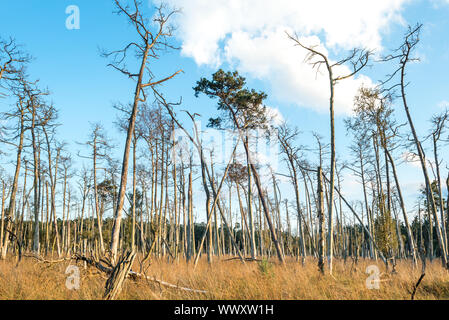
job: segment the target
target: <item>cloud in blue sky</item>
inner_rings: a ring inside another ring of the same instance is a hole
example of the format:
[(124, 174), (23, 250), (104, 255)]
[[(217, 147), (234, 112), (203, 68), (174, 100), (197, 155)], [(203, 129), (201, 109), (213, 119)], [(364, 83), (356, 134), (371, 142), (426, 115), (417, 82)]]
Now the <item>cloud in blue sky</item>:
[(445, 101), (441, 101), (438, 105), (439, 108), (444, 109), (449, 109), (449, 101), (443, 100)]
[[(284, 102), (298, 105), (322, 112), (328, 111), (328, 96), (329, 86), (326, 72), (316, 73), (311, 66), (304, 63), (306, 51), (295, 46), (287, 37), (285, 31), (292, 33), (297, 32), (303, 41), (319, 45), (322, 51), (341, 56), (345, 51), (354, 47), (364, 47), (380, 51), (382, 47), (382, 33), (387, 31), (393, 23), (404, 23), (401, 14), (404, 4), (410, 0), (351, 0), (335, 1), (317, 0), (313, 1), (269, 0), (218, 0), (214, 1), (196, 0), (168, 0), (168, 3), (183, 10), (182, 14), (178, 16), (178, 36), (182, 42), (182, 51), (183, 55), (193, 58), (197, 64), (217, 67), (227, 63), (247, 75), (267, 82), (270, 86), (275, 99)], [(339, 84), (336, 93), (336, 114), (350, 114), (354, 95), (361, 84), (371, 85), (372, 81), (367, 77), (361, 75), (354, 79), (349, 79)], [(342, 66), (336, 73), (347, 74), (350, 70)]]

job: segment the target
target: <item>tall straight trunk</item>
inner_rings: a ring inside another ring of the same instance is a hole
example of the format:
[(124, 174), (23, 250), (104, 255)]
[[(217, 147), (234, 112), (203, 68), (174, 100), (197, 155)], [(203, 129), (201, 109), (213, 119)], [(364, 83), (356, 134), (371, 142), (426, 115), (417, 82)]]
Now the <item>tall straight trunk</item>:
[(49, 216), (50, 211), (49, 198), (49, 194), (48, 181), (45, 181), (45, 185), (46, 205), (46, 217), (45, 222), (46, 220), (45, 229), (45, 245), (46, 255), (48, 252), (49, 248), (49, 244), (50, 240), (49, 237), (50, 233), (50, 229), (51, 223), (49, 222), (50, 214)]
[[(230, 184), (229, 187), (229, 207), (228, 209), (230, 217), (231, 225), (232, 225), (232, 216), (231, 218), (232, 212), (232, 184)], [(231, 254), (231, 247), (229, 243), (228, 248), (228, 254)], [(230, 240), (230, 235), (228, 238), (229, 242)], [(226, 246), (226, 241), (225, 243), (225, 248)], [(230, 227), (232, 228), (232, 226)]]
[(190, 157), (189, 185), (188, 194), (188, 207), (189, 217), (190, 243), (190, 249), (189, 258), (196, 255), (196, 243), (195, 228), (195, 224), (193, 210), (193, 175), (192, 160)]
[[(1, 217), (0, 229), (0, 247), (3, 243), (4, 231), (4, 217), (5, 209), (4, 211), (5, 201), (5, 193), (6, 185), (3, 181), (2, 186), (2, 199), (1, 208), (1, 212), (0, 219)], [(8, 237), (8, 233), (6, 232), (5, 236)]]
[[(446, 203), (446, 229), (447, 227), (446, 232), (448, 235), (449, 231), (449, 192), (448, 193)], [(449, 191), (449, 174), (448, 172), (448, 176), (446, 180), (446, 187), (448, 191)]]
[(126, 140), (122, 164), (122, 168), (118, 199), (114, 215), (114, 220), (111, 238), (111, 257), (114, 264), (115, 262), (119, 243), (120, 227), (122, 216), (122, 212), (126, 190), (128, 172), (129, 152), (130, 150), (132, 137), (134, 132), (136, 119), (138, 111), (138, 106), (142, 90), (142, 84), (143, 76), (145, 72), (148, 55), (150, 49), (148, 42), (143, 53), (139, 74), (136, 86), (132, 111), (128, 127)]
[[(204, 160), (203, 149), (201, 148), (197, 151), (200, 153), (201, 171), (202, 182), (203, 188), (206, 194), (206, 216), (208, 220), (209, 222), (211, 218), (210, 203), (211, 205), (211, 197), (209, 189), (206, 178), (206, 165)], [(207, 238), (208, 241), (207, 246), (207, 258), (208, 264), (212, 262), (211, 250), (212, 252), (212, 232), (211, 225), (210, 223), (206, 226)], [(197, 262), (198, 261), (195, 261), (195, 266)], [(201, 245), (200, 247), (199, 251), (200, 249), (201, 251)]]
[(330, 121), (331, 139), (331, 143), (330, 178), (329, 202), (328, 215), (328, 244), (327, 251), (328, 259), (329, 273), (332, 274), (333, 268), (333, 202), (335, 173), (336, 161), (335, 138), (334, 110), (334, 81), (332, 72), (332, 68), (328, 68), (330, 84)]
[[(303, 176), (304, 180), (304, 185), (306, 200), (306, 204), (307, 208), (306, 209), (308, 212), (308, 217), (310, 224), (310, 241), (313, 252), (316, 258), (319, 253), (317, 247), (318, 240), (317, 239), (319, 235), (313, 230), (317, 230), (317, 228), (314, 228), (314, 223), (315, 219), (313, 219), (312, 214), (312, 204), (310, 194), (310, 192), (306, 177), (310, 182), (312, 193), (313, 199), (317, 207), (318, 207), (318, 199), (316, 198), (312, 182), (310, 178), (309, 174), (302, 171)], [(307, 222), (305, 220), (305, 226), (307, 226)]]
[(38, 188), (39, 174), (38, 169), (39, 171), (39, 166), (38, 151), (36, 134), (35, 129), (36, 131), (36, 105), (35, 107), (32, 101), (32, 122), (31, 126), (32, 142), (33, 151), (34, 169), (34, 178), (33, 182), (34, 194), (34, 207), (33, 205), (34, 213), (34, 225), (33, 250), (35, 254), (39, 254), (40, 245), (39, 240), (39, 192)]
[[(291, 223), (288, 208), (288, 199), (285, 199), (286, 220), (287, 226), (286, 244), (287, 250), (290, 251), (291, 249), (290, 243), (291, 227)], [(293, 256), (292, 252), (290, 252), (292, 255)]]
[[(252, 259), (256, 259), (257, 258), (256, 249), (255, 239), (254, 220), (252, 206), (252, 186), (251, 171), (251, 167), (249, 164), (250, 159), (249, 150), (246, 150), (247, 164), (247, 169), (248, 191), (248, 205), (247, 203), (248, 213), (249, 225), (250, 233), (249, 237), (251, 253), (251, 257)], [(244, 138), (246, 139), (246, 143), (249, 144), (249, 140), (248, 135)]]
[(97, 143), (96, 136), (93, 143), (93, 175), (94, 191), (95, 209), (97, 220), (98, 234), (101, 254), (103, 255), (105, 251), (102, 230), (102, 220), (99, 205), (98, 193), (97, 172)]
[(299, 191), (297, 172), (293, 162), (291, 162), (292, 171), (293, 173), (293, 177), (292, 177), (295, 194), (295, 201), (297, 214), (298, 224), (298, 229), (299, 233), (298, 238), (299, 242), (299, 246), (301, 250), (302, 258), (302, 262), (303, 266), (305, 264), (306, 252), (304, 237), (303, 225), (301, 219), (303, 217), (300, 204)]
[[(368, 227), (370, 232), (371, 232), (372, 234), (373, 230), (371, 226), (370, 212), (368, 202), (368, 197), (366, 188), (365, 175), (364, 163), (363, 160), (362, 151), (360, 148), (359, 152), (359, 156), (361, 175), (363, 192), (364, 196), (364, 200), (365, 210), (367, 214)], [(370, 241), (369, 243), (370, 256), (372, 260), (375, 257), (373, 245)]]
[(194, 254), (194, 245), (193, 226), (193, 215), (192, 211), (193, 206), (192, 201), (192, 161), (190, 158), (190, 169), (188, 177), (187, 206), (187, 216), (188, 220), (187, 233), (187, 253), (186, 260), (189, 261)]
[(134, 131), (133, 134), (133, 166), (133, 173), (132, 171), (133, 176), (132, 193), (133, 191), (132, 200), (132, 218), (131, 239), (131, 249), (134, 253), (135, 249), (136, 227), (136, 207), (135, 209), (136, 203), (136, 150), (137, 144), (136, 135)]
[(229, 230), (228, 244), (230, 255), (235, 255), (234, 253), (234, 249), (232, 245), (232, 239), (234, 235), (234, 231), (232, 215), (232, 211), (230, 209), (229, 211), (229, 225), (228, 232)]
[(143, 202), (146, 197), (146, 187), (143, 181), (141, 186), (142, 188), (142, 195), (140, 211), (140, 228), (139, 235), (140, 249), (143, 254), (146, 250), (145, 241), (145, 234), (144, 217)]
[(145, 202), (145, 217), (144, 236), (143, 240), (144, 242), (144, 251), (146, 251), (148, 242), (147, 242), (150, 237), (151, 216), (150, 208), (151, 206), (148, 199), (148, 190), (146, 186), (144, 184), (144, 193), (143, 191)]
[(274, 196), (275, 208), (274, 213), (277, 214), (278, 237), (278, 241), (279, 241), (283, 256), (285, 255), (284, 248), (284, 242), (282, 232), (282, 226), (280, 212), (280, 202), (279, 197), (280, 199), (281, 195), (278, 196), (278, 189), (277, 184), (275, 180), (274, 174), (272, 175), (273, 185)]
[(162, 245), (163, 233), (163, 225), (165, 222), (163, 219), (163, 210), (164, 188), (164, 174), (165, 174), (164, 170), (165, 158), (164, 140), (162, 137), (161, 142), (161, 157), (160, 172), (161, 170), (160, 177), (160, 196), (159, 201), (158, 230), (158, 252), (159, 256), (161, 255), (163, 250), (164, 250), (165, 246)]
[(66, 225), (66, 230), (67, 234), (66, 239), (66, 246), (65, 250), (67, 254), (70, 254), (71, 242), (71, 235), (70, 216), (70, 212), (71, 194), (69, 189), (68, 194), (67, 213), (66, 220), (67, 218)]
[[(164, 239), (167, 239), (167, 231), (168, 233), (167, 221), (166, 217), (168, 212), (168, 204), (169, 200), (168, 187), (168, 145), (165, 150), (166, 150), (166, 157), (167, 161), (165, 167), (165, 176), (164, 174), (165, 183), (164, 188), (165, 186), (165, 195), (164, 216), (163, 221), (164, 223), (164, 232), (163, 230)], [(169, 243), (165, 242), (164, 247), (164, 248), (170, 252), (170, 250)], [(170, 222), (169, 221), (171, 227), (172, 225), (170, 220)], [(164, 255), (165, 253), (165, 249), (164, 250)]]
[(390, 150), (385, 149), (387, 155), (392, 167), (393, 174), (395, 181), (402, 212), (403, 214), (403, 218), (406, 226), (409, 244), (410, 244), (410, 250), (412, 254), (413, 262), (413, 263), (416, 267), (417, 264), (417, 256), (416, 252), (417, 250), (415, 243), (415, 242), (411, 228), (408, 219), (404, 201), (396, 170), (396, 167), (393, 159), (389, 151)]
[(423, 231), (422, 226), (421, 209), (419, 204), (418, 206), (418, 211), (419, 229), (419, 237), (420, 241), (419, 250), (421, 254), (424, 258), (425, 260), (425, 256), (423, 255), (424, 247)]
[(318, 173), (317, 177), (318, 185), (317, 191), (318, 195), (318, 210), (319, 232), (319, 244), (318, 267), (320, 272), (324, 274), (325, 247), (325, 230), (324, 207), (324, 202), (323, 183), (322, 170), (320, 166), (318, 169)]
[[(81, 215), (79, 231), (79, 237), (82, 242), (84, 239), (84, 217), (85, 211), (86, 195), (86, 191), (84, 188), (83, 193), (81, 211)], [(83, 187), (86, 188), (85, 184)]]
[[(153, 187), (152, 185), (152, 212), (154, 228), (155, 232), (154, 237), (154, 241), (156, 242), (155, 247), (159, 254), (159, 237), (160, 239), (159, 230), (160, 216), (159, 207), (157, 203), (158, 185), (158, 171), (159, 167), (158, 150), (158, 143), (156, 139), (155, 143), (154, 162), (152, 165), (153, 169), (152, 180)], [(153, 160), (153, 152), (152, 154), (152, 162)]]
[[(237, 196), (239, 204), (239, 208), (242, 220), (242, 233), (243, 239), (246, 245), (246, 240), (244, 236), (245, 235), (245, 231), (243, 227), (244, 226), (247, 228), (248, 232), (248, 234), (250, 234), (250, 230), (248, 225), (247, 227), (247, 223), (244, 210), (243, 205), (241, 200), (239, 183), (237, 181), (236, 186), (236, 188)], [(246, 257), (246, 250), (244, 250), (244, 254)], [(231, 192), (229, 196), (231, 197)], [(233, 186), (229, 187), (232, 188), (232, 187)]]
[(258, 199), (258, 207), (259, 225), (259, 238), (260, 254), (263, 258), (264, 254), (265, 245), (264, 242), (264, 227), (261, 209), (261, 201), (259, 196)]
[[(45, 191), (42, 186), (42, 178), (40, 177), (39, 181), (39, 185), (40, 203), (40, 234), (44, 234), (44, 230), (45, 226), (44, 221), (44, 214), (45, 202), (44, 204), (45, 199), (45, 195), (44, 193)], [(40, 170), (39, 171), (40, 173)]]
[[(429, 224), (428, 229), (428, 246), (427, 250), (430, 261), (434, 260), (433, 259), (434, 248), (433, 243), (434, 236), (433, 235), (433, 224), (429, 201), (427, 201), (427, 212)], [(429, 195), (428, 198), (426, 199), (429, 199)]]
[(63, 191), (63, 196), (62, 225), (62, 231), (61, 229), (62, 237), (62, 247), (64, 252), (68, 251), (67, 250), (67, 245), (66, 240), (67, 242), (66, 233), (66, 220), (65, 222), (66, 216), (66, 207), (67, 179), (67, 168), (65, 168), (64, 172)]
[[(27, 180), (28, 174), (27, 161), (25, 161), (23, 188), (22, 195), (21, 208), (20, 217), (18, 222), (19, 226), (18, 235), (21, 239), (21, 241), (25, 242), (24, 234), (24, 216), (25, 212), (26, 204), (28, 200), (27, 190)], [(30, 191), (31, 192), (32, 188)]]
[(448, 244), (446, 227), (446, 223), (444, 215), (444, 208), (442, 192), (442, 185), (440, 171), (440, 167), (437, 146), (437, 139), (434, 134), (433, 137), (433, 143), (434, 157), (437, 177), (438, 195), (440, 200), (439, 203), (439, 209), (440, 213), (441, 221), (442, 236), (445, 247), (447, 248)]
[[(390, 184), (390, 178), (388, 161), (386, 151), (385, 152), (386, 148), (385, 146), (384, 151), (385, 163), (386, 181), (386, 185), (387, 203), (387, 208), (388, 212), (391, 212), (391, 203)], [(384, 144), (386, 144), (385, 141)]]
[(53, 161), (52, 158), (51, 145), (47, 131), (44, 126), (43, 130), (46, 140), (47, 145), (48, 165), (48, 172), (50, 180), (51, 209), (50, 220), (52, 220), (54, 224), (55, 230), (55, 236), (54, 240), (57, 245), (57, 249), (58, 257), (62, 256), (61, 255), (61, 251), (59, 238), (58, 227), (56, 217), (56, 189), (58, 169), (61, 150), (61, 148), (57, 148), (55, 161), (54, 164), (54, 168), (52, 165)]
[[(214, 247), (215, 255), (220, 256), (219, 236), (218, 229), (218, 225), (217, 212), (215, 208), (214, 209), (212, 212), (214, 216), (214, 239), (215, 243)], [(211, 181), (210, 183), (214, 185), (215, 183), (215, 177), (213, 160), (212, 153), (211, 154)]]
[[(178, 250), (178, 243), (179, 239), (178, 226), (179, 222), (178, 217), (178, 204), (177, 183), (177, 169), (176, 156), (175, 151), (173, 151), (172, 156), (173, 165), (172, 169), (173, 187), (173, 193), (174, 199), (173, 197), (174, 205), (173, 203), (174, 225), (174, 233), (175, 231), (174, 238), (174, 250), (175, 258), (177, 258)], [(175, 145), (175, 136), (176, 135), (172, 134), (173, 138), (173, 149)], [(172, 131), (174, 134), (174, 124), (172, 124)]]
[(398, 253), (399, 258), (402, 258), (404, 256), (405, 252), (405, 248), (401, 233), (401, 231), (399, 223), (398, 215), (396, 211), (396, 207), (393, 202), (392, 205), (392, 211), (394, 215), (394, 219), (396, 220), (395, 227), (399, 244), (399, 255)]
[[(339, 231), (340, 237), (341, 235), (340, 241), (343, 247), (344, 247), (344, 238), (342, 237), (343, 233), (342, 217), (343, 217), (342, 201), (340, 197), (339, 198), (339, 211), (340, 215), (339, 224)], [(341, 189), (341, 179), (340, 174), (337, 173), (337, 176), (338, 188)], [(342, 254), (342, 252), (340, 252), (340, 257)], [(335, 203), (335, 207), (337, 207), (336, 205)]]
[(184, 250), (183, 250), (186, 260), (188, 260), (187, 257), (189, 249), (189, 245), (188, 234), (190, 233), (188, 229), (189, 227), (187, 214), (186, 209), (186, 196), (185, 183), (186, 185), (185, 178), (185, 170), (183, 162), (181, 162), (181, 181), (182, 203), (183, 225), (183, 246)]

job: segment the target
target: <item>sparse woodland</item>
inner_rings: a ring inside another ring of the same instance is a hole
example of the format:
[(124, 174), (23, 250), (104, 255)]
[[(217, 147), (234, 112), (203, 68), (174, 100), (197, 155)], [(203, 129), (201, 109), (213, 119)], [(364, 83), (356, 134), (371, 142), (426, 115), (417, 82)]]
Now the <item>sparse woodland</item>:
[[(123, 154), (121, 158), (112, 157), (114, 146), (101, 122), (92, 123), (90, 133), (74, 138), (79, 151), (72, 154), (58, 136), (58, 106), (51, 102), (51, 89), (43, 88), (38, 79), (31, 79), (27, 72), (33, 56), (20, 41), (3, 34), (0, 40), (0, 115), (1, 119), (0, 158), (10, 164), (1, 170), (0, 281), (0, 298), (18, 298), (12, 289), (15, 273), (28, 277), (25, 282), (43, 289), (38, 293), (23, 289), (21, 298), (114, 299), (214, 298), (223, 299), (269, 299), (449, 298), (448, 273), (448, 253), (449, 211), (447, 193), (449, 177), (443, 176), (448, 163), (439, 155), (448, 142), (448, 111), (429, 118), (430, 133), (415, 130), (413, 110), (419, 107), (407, 99), (407, 73), (419, 45), (421, 25), (409, 27), (395, 50), (381, 57), (368, 50), (355, 48), (339, 61), (333, 62), (317, 48), (302, 43), (300, 35), (285, 34), (293, 46), (308, 52), (306, 64), (329, 77), (329, 117), (330, 141), (315, 133), (313, 141), (305, 141), (294, 122), (276, 123), (265, 104), (266, 94), (248, 87), (244, 78), (236, 71), (228, 72), (221, 70), (192, 84), (192, 95), (208, 98), (216, 116), (205, 120), (209, 129), (234, 133), (231, 151), (223, 161), (215, 162), (214, 150), (203, 143), (197, 121), (202, 115), (190, 111), (178, 95), (165, 91), (163, 84), (183, 75), (182, 65), (158, 79), (151, 72), (160, 57), (176, 49), (171, 21), (179, 12), (166, 6), (159, 7), (153, 17), (143, 15), (140, 1), (116, 1), (117, 23), (131, 23), (136, 36), (124, 47), (100, 53), (122, 81), (133, 81), (136, 90), (129, 93), (130, 102), (115, 106), (118, 116), (116, 128), (122, 134)], [(386, 64), (392, 69), (376, 87), (360, 87), (353, 106), (354, 115), (345, 119), (351, 161), (339, 161), (339, 142), (335, 136), (334, 96), (340, 82), (379, 64)], [(407, 203), (398, 171), (403, 162), (400, 154), (406, 151), (418, 161), (422, 170), (421, 194), (413, 208)], [(283, 169), (278, 172), (258, 163), (252, 135), (256, 130), (265, 132), (262, 138), (278, 145)], [(83, 276), (80, 292), (70, 292), (63, 286), (67, 264), (79, 265)], [(362, 195), (360, 199), (348, 198), (341, 186), (344, 172), (355, 174)], [(381, 290), (369, 290), (365, 287), (366, 267), (373, 264), (381, 270)], [(394, 118), (395, 112), (404, 113), (408, 122), (400, 123)], [(46, 283), (45, 273), (58, 281), (59, 285)], [(348, 74), (337, 74), (343, 64), (352, 71)], [(183, 135), (186, 148), (177, 139), (174, 131)], [(13, 106), (1, 103), (7, 99), (16, 101)]]

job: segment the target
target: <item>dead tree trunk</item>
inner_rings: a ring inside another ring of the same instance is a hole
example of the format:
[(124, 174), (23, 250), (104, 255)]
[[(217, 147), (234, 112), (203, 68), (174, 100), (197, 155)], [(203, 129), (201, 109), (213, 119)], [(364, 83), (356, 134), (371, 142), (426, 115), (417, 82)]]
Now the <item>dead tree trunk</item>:
[(317, 190), (318, 198), (318, 211), (319, 237), (319, 241), (318, 252), (319, 250), (318, 259), (318, 267), (321, 273), (324, 274), (325, 247), (325, 230), (324, 207), (324, 203), (323, 182), (322, 171), (321, 167), (318, 167), (318, 172), (317, 176), (318, 186)]

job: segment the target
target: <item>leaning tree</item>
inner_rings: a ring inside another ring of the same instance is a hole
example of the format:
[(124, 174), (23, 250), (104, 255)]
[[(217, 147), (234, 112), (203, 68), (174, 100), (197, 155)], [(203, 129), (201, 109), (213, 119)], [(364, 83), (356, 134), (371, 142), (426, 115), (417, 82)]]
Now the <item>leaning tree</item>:
[[(131, 5), (125, 5), (121, 0), (114, 0), (116, 5), (118, 14), (124, 14), (131, 25), (135, 28), (137, 40), (133, 40), (126, 45), (123, 49), (110, 52), (104, 52), (102, 56), (111, 58), (112, 62), (109, 65), (123, 74), (136, 82), (131, 114), (127, 131), (127, 136), (124, 150), (121, 175), (117, 201), (114, 214), (114, 221), (111, 239), (111, 259), (115, 263), (118, 248), (120, 233), (120, 226), (122, 218), (122, 211), (124, 204), (128, 174), (128, 170), (129, 154), (134, 134), (136, 119), (138, 112), (139, 103), (145, 102), (146, 98), (145, 90), (156, 87), (174, 77), (183, 71), (179, 70), (167, 77), (156, 80), (150, 68), (150, 62), (159, 59), (161, 53), (167, 52), (167, 49), (177, 49), (169, 42), (173, 35), (173, 29), (169, 23), (171, 17), (179, 11), (175, 10), (169, 11), (164, 5), (158, 6), (156, 14), (152, 20), (145, 18), (143, 1), (133, 0)], [(129, 70), (126, 65), (128, 54), (133, 51), (139, 61), (140, 67), (137, 72)]]
[[(435, 221), (438, 242), (441, 252), (441, 257), (443, 265), (449, 269), (448, 255), (441, 224), (436, 205), (427, 168), (427, 161), (426, 156), (412, 118), (406, 95), (406, 88), (408, 84), (406, 77), (407, 66), (411, 63), (420, 60), (412, 55), (413, 54), (420, 40), (420, 32), (423, 24), (418, 24), (413, 27), (409, 26), (402, 43), (394, 52), (383, 58), (383, 61), (390, 62), (394, 62), (398, 63), (398, 67), (381, 83), (384, 87), (384, 91), (394, 92), (396, 88), (400, 88), (400, 95), (409, 126), (411, 131), (413, 140), (421, 166), (422, 171), (424, 178), (427, 198), (430, 209)], [(394, 82), (390, 87), (386, 84), (391, 82)], [(399, 81), (394, 80), (399, 76)]]

